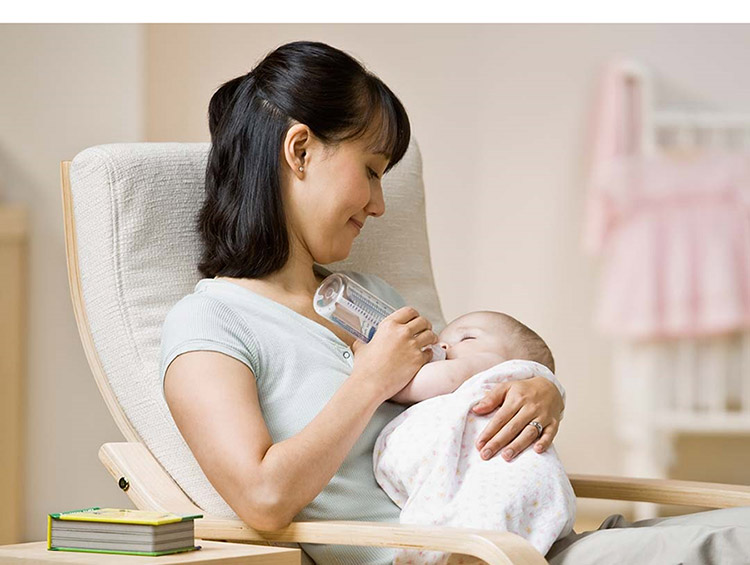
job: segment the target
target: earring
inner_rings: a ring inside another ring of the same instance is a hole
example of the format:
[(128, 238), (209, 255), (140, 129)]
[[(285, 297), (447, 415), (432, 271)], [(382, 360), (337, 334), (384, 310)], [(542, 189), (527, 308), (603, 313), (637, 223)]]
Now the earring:
[(301, 165), (299, 168), (299, 171), (303, 171), (304, 169)]

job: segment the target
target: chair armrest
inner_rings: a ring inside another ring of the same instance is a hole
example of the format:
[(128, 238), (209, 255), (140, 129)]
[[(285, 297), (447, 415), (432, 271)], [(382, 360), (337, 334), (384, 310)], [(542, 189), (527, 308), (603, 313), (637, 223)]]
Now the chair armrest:
[(750, 485), (739, 485), (671, 479), (629, 478), (599, 475), (569, 474), (569, 478), (577, 497), (648, 502), (679, 505), (691, 505), (708, 508), (724, 508), (740, 506), (750, 506)]
[(423, 526), (394, 523), (345, 521), (294, 522), (284, 529), (276, 531), (261, 531), (250, 528), (240, 520), (207, 517), (195, 521), (197, 538), (214, 540), (218, 539), (235, 542), (287, 542), (389, 547), (443, 551), (448, 553), (470, 555), (481, 559), (491, 565), (546, 565), (547, 561), (525, 538), (510, 532), (436, 526)]

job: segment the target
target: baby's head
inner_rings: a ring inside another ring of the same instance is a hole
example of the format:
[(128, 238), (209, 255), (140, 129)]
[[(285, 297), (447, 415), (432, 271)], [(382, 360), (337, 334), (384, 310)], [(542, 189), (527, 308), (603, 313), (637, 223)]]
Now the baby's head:
[(461, 316), (451, 322), (440, 332), (438, 345), (446, 350), (446, 359), (456, 359), (479, 353), (493, 353), (499, 355), (503, 360), (522, 359), (534, 361), (546, 366), (554, 373), (554, 360), (550, 350), (542, 339), (532, 330), (509, 315), (492, 311), (476, 311)]

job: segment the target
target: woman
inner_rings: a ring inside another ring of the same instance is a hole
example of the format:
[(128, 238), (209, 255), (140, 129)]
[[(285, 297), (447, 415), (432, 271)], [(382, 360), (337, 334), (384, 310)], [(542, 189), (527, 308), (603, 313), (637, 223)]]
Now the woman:
[[(410, 139), (410, 125), (402, 104), (386, 86), (347, 54), (319, 42), (295, 42), (277, 48), (248, 73), (223, 84), (210, 100), (209, 122), (212, 144), (206, 171), (206, 198), (198, 220), (204, 247), (199, 269), (204, 279), (170, 310), (162, 330), (162, 371), (165, 397), (178, 428), (213, 487), (245, 523), (262, 531), (283, 528), (293, 520), (365, 520), (398, 522), (399, 509), (375, 483), (372, 468), (372, 447), (380, 429), (405, 408), (385, 400), (404, 387), (432, 353), (421, 349), (438, 341), (429, 321), (407, 305), (392, 287), (374, 275), (349, 274), (400, 308), (383, 321), (370, 344), (359, 342), (314, 311), (311, 298), (327, 272), (320, 265), (345, 259), (367, 218), (385, 213), (381, 179), (404, 155)], [(496, 453), (507, 446), (517, 454), (534, 443), (543, 451), (548, 448), (557, 432), (564, 403), (554, 383), (540, 377), (507, 383), (488, 392), (481, 412), (497, 411), (476, 448)], [(302, 544), (317, 563), (390, 563), (392, 549)], [(532, 420), (544, 426), (540, 438)]]
[[(372, 473), (372, 449), (379, 430), (405, 407), (385, 400), (403, 388), (432, 354), (420, 348), (438, 341), (429, 321), (407, 306), (385, 320), (371, 343), (362, 344), (314, 311), (311, 300), (326, 272), (316, 266), (346, 259), (362, 224), (385, 213), (381, 179), (405, 155), (411, 130), (404, 107), (388, 88), (351, 57), (322, 43), (296, 42), (274, 50), (248, 74), (228, 82), (216, 91), (209, 105), (209, 124), (212, 142), (206, 173), (206, 199), (198, 221), (205, 248), (199, 268), (204, 277), (196, 291), (175, 305), (164, 324), (162, 337), (165, 356), (164, 393), (175, 421), (208, 479), (241, 519), (257, 529), (278, 529), (297, 519), (338, 519), (398, 521), (399, 509), (379, 488)], [(485, 412), (503, 405), (486, 431), (486, 448), (494, 454), (506, 445), (518, 454), (535, 440), (545, 450), (552, 443), (563, 404), (557, 388), (547, 379), (534, 378), (489, 392)], [(317, 562), (388, 562), (391, 549), (305, 546)], [(398, 306), (404, 300), (381, 279), (352, 275)], [(540, 438), (532, 420), (545, 426)], [(283, 342), (283, 351), (272, 350)]]

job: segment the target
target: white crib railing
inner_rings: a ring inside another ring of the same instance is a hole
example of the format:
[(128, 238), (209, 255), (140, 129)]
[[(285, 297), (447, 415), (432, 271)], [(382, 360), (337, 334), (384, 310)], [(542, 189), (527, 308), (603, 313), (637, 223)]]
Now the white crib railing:
[(655, 378), (657, 382), (656, 393), (659, 400), (653, 422), (662, 430), (674, 432), (706, 432), (745, 433), (750, 432), (750, 348), (750, 332), (741, 332), (722, 336), (693, 339), (683, 339), (650, 344), (651, 354), (656, 357)]
[(668, 151), (672, 149), (685, 150), (715, 149), (729, 151), (742, 151), (750, 149), (750, 115), (697, 112), (667, 111), (654, 112), (652, 124), (655, 150)]
[[(674, 433), (693, 433), (750, 434), (750, 330), (707, 338), (668, 340), (640, 343), (624, 341), (615, 344), (614, 365), (616, 423), (618, 436), (625, 446), (625, 470), (628, 475), (665, 478), (674, 460)], [(648, 69), (636, 61), (622, 63), (628, 86), (640, 92), (641, 103), (633, 106), (641, 113), (639, 117), (642, 126), (639, 149), (645, 156), (658, 152), (677, 155), (697, 155), (704, 151), (750, 152), (750, 114), (654, 109), (652, 83)], [(646, 503), (635, 503), (635, 520), (657, 516), (658, 506)]]

